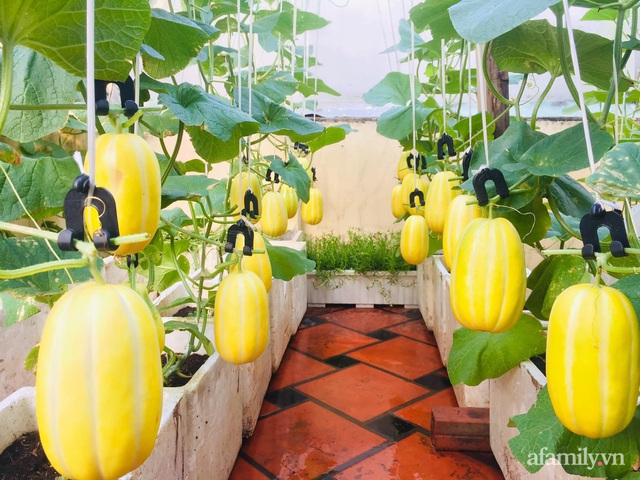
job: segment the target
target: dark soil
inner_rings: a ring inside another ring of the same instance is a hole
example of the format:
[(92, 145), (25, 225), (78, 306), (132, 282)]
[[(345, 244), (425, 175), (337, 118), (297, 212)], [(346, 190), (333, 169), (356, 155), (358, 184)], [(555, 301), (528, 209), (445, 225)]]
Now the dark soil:
[[(186, 385), (191, 378), (206, 361), (209, 357), (207, 355), (197, 354), (192, 354), (185, 359), (181, 366), (180, 371), (183, 376), (175, 374), (168, 378), (164, 385), (168, 387), (178, 387)], [(163, 365), (166, 361), (166, 358), (164, 354), (162, 359)]]
[(37, 432), (32, 432), (24, 435), (15, 441), (0, 454), (0, 480), (15, 480), (19, 479), (38, 480), (54, 480), (60, 476), (51, 465), (45, 455)]
[(197, 310), (195, 307), (190, 306), (186, 306), (174, 313), (173, 315), (174, 317), (178, 317), (185, 318), (196, 314)]

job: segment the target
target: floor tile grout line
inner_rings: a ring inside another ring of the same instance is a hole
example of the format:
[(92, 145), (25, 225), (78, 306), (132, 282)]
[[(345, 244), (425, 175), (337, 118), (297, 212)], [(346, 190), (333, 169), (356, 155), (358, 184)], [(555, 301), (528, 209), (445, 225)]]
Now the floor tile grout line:
[(242, 446), (238, 454), (238, 457), (243, 459), (253, 467), (261, 473), (266, 476), (271, 480), (275, 480), (278, 479), (278, 476), (269, 471), (269, 470), (245, 452)]

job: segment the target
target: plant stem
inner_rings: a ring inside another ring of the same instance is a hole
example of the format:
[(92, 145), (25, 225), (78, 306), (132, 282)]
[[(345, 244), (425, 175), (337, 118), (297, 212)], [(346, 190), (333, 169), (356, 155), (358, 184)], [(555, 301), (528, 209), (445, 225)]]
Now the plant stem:
[(580, 240), (582, 240), (581, 234), (573, 229), (568, 224), (564, 219), (558, 208), (556, 201), (551, 192), (550, 189), (547, 189), (546, 194), (547, 199), (551, 210), (559, 224), (570, 234)]
[(8, 42), (3, 42), (2, 49), (2, 72), (0, 90), (0, 134), (2, 133), (8, 116), (12, 91), (13, 75), (13, 67), (14, 61), (13, 57), (14, 49), (14, 45)]
[(515, 115), (518, 122), (522, 120), (520, 109), (520, 103), (525, 91), (528, 79), (528, 74), (524, 74), (522, 80), (522, 84), (518, 93), (513, 103), (515, 108)]
[(162, 175), (161, 184), (163, 185), (168, 177), (171, 170), (176, 162), (182, 141), (184, 130), (184, 122), (180, 121), (175, 145), (174, 150), (169, 160), (169, 163), (166, 168)]
[(63, 260), (58, 260), (39, 264), (27, 267), (7, 270), (0, 270), (0, 279), (5, 280), (14, 279), (46, 272), (60, 269), (85, 267), (89, 265), (89, 259), (82, 257), (77, 259)]
[(170, 222), (163, 218), (160, 220), (166, 225), (178, 231), (187, 235), (192, 238), (200, 240), (208, 244), (209, 244), (224, 248), (224, 243), (216, 241), (204, 236), (196, 234), (188, 230), (182, 228)]
[(492, 81), (488, 72), (487, 63), (488, 65), (488, 60), (491, 44), (485, 47), (483, 54), (483, 62), (484, 66), (482, 70), (485, 80), (486, 85), (494, 96), (502, 103), (509, 106), (513, 106), (515, 103), (506, 98), (497, 90)]
[[(622, 39), (625, 15), (627, 11), (623, 8), (619, 8), (616, 21), (616, 29), (613, 44), (613, 62), (614, 74), (619, 78), (623, 68), (622, 61)], [(607, 118), (614, 99), (616, 88), (613, 78), (600, 116), (599, 124), (602, 126), (606, 124)]]
[(543, 102), (550, 91), (556, 80), (557, 76), (553, 75), (544, 90), (541, 94), (532, 112), (531, 119), (531, 129), (536, 131), (536, 123), (538, 112)]

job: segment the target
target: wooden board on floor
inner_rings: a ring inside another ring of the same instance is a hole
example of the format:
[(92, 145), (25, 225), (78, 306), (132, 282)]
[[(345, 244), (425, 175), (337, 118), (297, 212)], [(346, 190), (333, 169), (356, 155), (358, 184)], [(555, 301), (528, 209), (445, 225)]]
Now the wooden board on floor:
[(489, 432), (489, 409), (481, 408), (439, 407), (433, 407), (431, 414), (431, 438), (435, 451), (477, 451), (486, 452), (491, 451)]

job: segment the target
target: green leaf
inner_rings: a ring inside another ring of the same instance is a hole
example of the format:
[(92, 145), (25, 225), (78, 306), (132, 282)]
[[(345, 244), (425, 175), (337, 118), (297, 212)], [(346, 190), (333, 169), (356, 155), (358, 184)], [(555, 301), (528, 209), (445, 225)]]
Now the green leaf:
[(587, 177), (586, 182), (591, 187), (600, 194), (617, 199), (627, 198), (632, 201), (640, 201), (640, 146), (634, 143), (620, 143), (614, 147), (605, 154), (597, 167), (596, 172)]
[[(14, 52), (13, 86), (11, 99), (11, 103), (15, 105), (30, 105), (64, 103), (74, 103), (78, 98), (77, 86), (79, 79), (71, 75), (50, 60), (31, 50), (19, 46)], [(9, 112), (3, 134), (12, 139), (19, 142), (29, 142), (61, 129), (67, 124), (68, 111), (60, 110), (30, 110), (18, 111), (14, 110)]]
[(200, 127), (223, 142), (228, 142), (237, 132), (245, 136), (258, 132), (258, 123), (240, 110), (221, 98), (206, 92), (200, 87), (189, 84), (185, 82), (176, 87), (166, 84), (161, 84), (166, 92), (159, 95), (159, 101), (172, 111), (174, 115), (186, 125)]
[(529, 73), (540, 74), (549, 72), (556, 77), (562, 73), (556, 38), (556, 28), (546, 20), (533, 20), (528, 21), (492, 41), (491, 53), (500, 69), (505, 71), (524, 74)]
[[(252, 86), (254, 90), (264, 95), (276, 103), (280, 104), (284, 103), (288, 96), (293, 95), (297, 90), (299, 81), (296, 79), (288, 72), (279, 71)], [(246, 75), (243, 81), (245, 85), (247, 80)]]
[[(260, 132), (287, 136), (293, 141), (303, 141), (310, 140), (319, 135), (324, 131), (324, 127), (272, 101), (264, 95), (256, 91), (253, 91), (251, 104), (252, 108), (252, 117), (261, 124)], [(245, 112), (249, 112), (249, 89), (246, 87), (242, 87), (242, 98), (241, 102), (242, 108)]]
[(41, 311), (35, 304), (34, 298), (27, 297), (25, 298), (17, 298), (7, 293), (0, 293), (0, 311), (5, 312), (5, 327), (8, 327), (18, 322), (34, 315)]
[(172, 176), (168, 177), (163, 186), (162, 191), (162, 209), (177, 201), (193, 199), (208, 196), (209, 192), (219, 181), (209, 178), (205, 175), (184, 175), (182, 176)]
[(210, 356), (214, 354), (215, 350), (213, 343), (199, 330), (199, 326), (193, 323), (172, 320), (164, 323), (165, 333), (168, 334), (174, 331), (187, 331), (201, 342), (206, 354)]
[(478, 385), (483, 381), (490, 378), (497, 378), (530, 357), (544, 353), (546, 346), (546, 339), (539, 321), (529, 315), (522, 315), (517, 324), (511, 329), (502, 333), (493, 333), (474, 331), (464, 328), (460, 328), (453, 333), (453, 345), (449, 356), (448, 369), (449, 376), (453, 384), (463, 383), (472, 386)]
[[(412, 106), (403, 107), (395, 106), (384, 112), (380, 116), (377, 123), (377, 132), (381, 135), (396, 140), (401, 140), (411, 135), (413, 131)], [(428, 115), (436, 109), (426, 108), (417, 103), (415, 113), (415, 124), (417, 129), (420, 130)]]
[(389, 72), (382, 80), (363, 95), (365, 102), (371, 105), (378, 106), (384, 106), (388, 104), (392, 104), (401, 106), (405, 106), (411, 101), (410, 88), (410, 76), (399, 72)]
[(139, 122), (142, 133), (148, 133), (157, 138), (165, 138), (171, 136), (177, 135), (179, 128), (179, 121), (175, 116), (171, 110), (166, 110), (159, 114), (145, 115)]
[(571, 286), (582, 282), (586, 269), (586, 262), (582, 257), (572, 256), (553, 256), (545, 259), (532, 271), (527, 280), (527, 287), (532, 290), (524, 307), (539, 319), (548, 319), (553, 304), (558, 295)]
[(304, 72), (297, 71), (294, 76), (299, 81), (298, 90), (306, 97), (319, 94), (324, 93), (334, 96), (341, 96), (341, 94), (329, 86), (321, 79), (315, 77), (309, 76), (305, 79), (303, 73)]
[(631, 302), (639, 318), (640, 318), (640, 275), (634, 274), (620, 279), (611, 286), (622, 292)]
[[(158, 257), (161, 259), (161, 263), (155, 267), (155, 282), (151, 291), (163, 291), (181, 280), (180, 274), (179, 274), (173, 259), (174, 256), (171, 251), (171, 245), (169, 241), (163, 242), (161, 240), (160, 245), (162, 252)], [(175, 257), (177, 257), (178, 268), (185, 274), (188, 274), (190, 267), (189, 259), (182, 255), (187, 251), (190, 245), (189, 239), (184, 239), (174, 241), (175, 253)]]
[(532, 245), (545, 237), (547, 232), (551, 226), (551, 219), (547, 208), (540, 197), (536, 197), (532, 202), (515, 211), (510, 208), (498, 208), (494, 209), (495, 216), (506, 218), (512, 223), (519, 233), (523, 243)]
[(550, 186), (550, 193), (556, 201), (560, 212), (565, 215), (580, 219), (589, 212), (590, 208), (595, 202), (593, 195), (580, 183), (567, 175), (563, 175), (554, 178)]
[(309, 201), (309, 190), (311, 185), (311, 181), (308, 174), (305, 169), (298, 161), (295, 156), (291, 155), (286, 165), (280, 157), (274, 156), (268, 156), (264, 159), (270, 162), (270, 167), (272, 171), (280, 176), (282, 181), (294, 188), (295, 188), (299, 199), (306, 203)]
[(496, 0), (489, 2), (482, 0), (463, 0), (452, 6), (449, 11), (452, 23), (459, 35), (466, 40), (476, 43), (486, 43), (507, 32), (538, 15), (551, 6), (559, 2), (561, 0), (528, 0), (524, 2), (520, 0)]
[(271, 263), (272, 271), (274, 278), (289, 281), (295, 276), (304, 274), (315, 270), (315, 262), (308, 259), (305, 252), (282, 246), (275, 246), (265, 240), (267, 252)]
[[(52, 60), (74, 76), (86, 77), (86, 2), (82, 0), (26, 0), (22, 1), (8, 0), (0, 0), (0, 41), (5, 47), (9, 45), (19, 45), (26, 46)], [(121, 81), (125, 79), (132, 67), (132, 60), (140, 49), (144, 35), (149, 27), (151, 19), (151, 12), (148, 0), (104, 0), (96, 2), (95, 15), (95, 78)]]
[[(25, 206), (34, 218), (44, 218), (59, 212), (63, 209), (64, 198), (73, 185), (73, 181), (80, 173), (77, 165), (72, 158), (56, 159), (48, 157), (42, 157), (35, 159), (23, 157), (21, 165), (7, 165), (5, 169), (12, 183)], [(0, 170), (0, 221), (11, 221), (23, 217), (25, 213), (5, 175)]]
[(201, 127), (191, 126), (184, 128), (191, 139), (192, 144), (197, 154), (208, 163), (219, 163), (239, 156), (239, 142), (244, 136), (240, 128), (237, 128), (230, 139), (226, 141), (221, 140)]
[(355, 131), (349, 124), (341, 124), (327, 127), (321, 135), (308, 142), (307, 144), (313, 153), (326, 146), (338, 143), (342, 141), (346, 138), (346, 135)]
[(35, 371), (37, 364), (39, 353), (39, 345), (36, 345), (30, 350), (25, 358), (24, 365), (24, 369), (27, 371)]
[(410, 23), (405, 19), (399, 19), (399, 35), (400, 39), (398, 44), (392, 46), (383, 51), (382, 53), (390, 53), (396, 51), (405, 52), (409, 52), (413, 47), (416, 48), (424, 44), (424, 41), (416, 31), (412, 29)]
[(161, 212), (161, 218), (171, 223), (180, 227), (183, 227), (194, 224), (192, 220), (181, 208), (176, 207), (171, 209), (163, 209)]
[(448, 40), (458, 37), (458, 35), (452, 24), (449, 12), (449, 8), (459, 2), (459, 0), (426, 0), (413, 7), (410, 11), (410, 18), (418, 32), (421, 32), (430, 29), (433, 39), (438, 40), (443, 39)]
[[(77, 252), (61, 252), (56, 245), (39, 238), (17, 238), (13, 237), (7, 238), (0, 237), (0, 270), (12, 270), (27, 267), (60, 259), (78, 259), (81, 255)], [(69, 283), (87, 281), (92, 277), (87, 268), (68, 269), (69, 276), (65, 270), (55, 270), (10, 280), (3, 280), (0, 284), (0, 292), (10, 293), (17, 297), (52, 297), (62, 294)]]
[[(558, 176), (589, 167), (583, 124), (578, 124), (546, 138), (532, 146), (522, 157), (520, 161), (533, 175)], [(610, 134), (601, 130), (597, 124), (589, 124), (594, 157), (598, 161), (613, 145), (613, 139)]]

